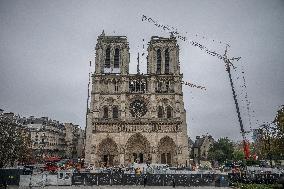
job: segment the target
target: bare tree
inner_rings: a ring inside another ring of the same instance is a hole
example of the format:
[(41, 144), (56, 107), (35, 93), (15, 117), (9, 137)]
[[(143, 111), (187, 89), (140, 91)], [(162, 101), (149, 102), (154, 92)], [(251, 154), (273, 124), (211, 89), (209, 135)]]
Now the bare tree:
[(16, 122), (17, 121), (12, 118), (5, 117), (0, 115), (0, 168), (10, 165), (13, 166), (16, 161), (22, 161), (26, 159), (26, 157), (30, 156), (29, 139), (28, 137), (23, 137), (26, 135), (25, 134), (21, 125)]

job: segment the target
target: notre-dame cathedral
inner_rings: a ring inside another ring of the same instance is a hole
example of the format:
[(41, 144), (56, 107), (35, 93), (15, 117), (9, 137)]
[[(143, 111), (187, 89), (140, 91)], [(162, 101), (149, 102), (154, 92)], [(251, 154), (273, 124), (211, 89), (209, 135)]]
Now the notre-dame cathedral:
[(153, 36), (148, 44), (147, 67), (147, 74), (129, 74), (129, 66), (130, 60), (129, 45), (125, 36), (107, 36), (103, 33), (98, 37), (96, 47), (95, 71), (92, 77), (92, 86), (90, 102), (90, 106), (87, 116), (85, 159), (86, 163), (93, 164), (98, 167), (103, 165), (106, 166), (125, 165), (132, 162), (145, 163), (154, 163), (169, 164), (170, 166), (185, 165), (189, 163), (188, 139), (187, 134), (186, 113), (184, 106), (182, 87), (181, 81), (183, 76), (180, 72), (179, 59), (179, 47), (175, 37), (166, 38)]

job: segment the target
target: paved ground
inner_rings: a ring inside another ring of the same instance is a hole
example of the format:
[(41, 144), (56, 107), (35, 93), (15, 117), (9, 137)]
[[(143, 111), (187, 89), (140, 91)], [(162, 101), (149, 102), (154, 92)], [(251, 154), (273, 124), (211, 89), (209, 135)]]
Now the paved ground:
[[(75, 189), (107, 189), (133, 189), (131, 188), (138, 189), (142, 189), (145, 187), (143, 186), (95, 186), (89, 187), (79, 186), (69, 187)], [(152, 189), (150, 188), (157, 189), (171, 189), (174, 187), (166, 186), (147, 186), (144, 188), (148, 189)], [(194, 189), (212, 189), (217, 187), (184, 187), (180, 186), (175, 188)], [(65, 189), (70, 188), (68, 187), (59, 187), (59, 189)], [(51, 187), (47, 189), (54, 189), (57, 187)], [(232, 189), (230, 188), (225, 188), (225, 187), (221, 189)]]
[[(144, 186), (47, 186), (45, 187), (32, 187), (32, 189), (70, 189), (133, 189), (144, 189)], [(233, 189), (229, 187), (188, 187), (178, 186), (174, 188), (193, 189), (218, 189), (216, 188), (225, 189)], [(145, 189), (171, 189), (174, 187), (166, 186), (146, 186)], [(29, 189), (29, 187), (28, 187), (9, 186), (8, 185), (8, 189)]]

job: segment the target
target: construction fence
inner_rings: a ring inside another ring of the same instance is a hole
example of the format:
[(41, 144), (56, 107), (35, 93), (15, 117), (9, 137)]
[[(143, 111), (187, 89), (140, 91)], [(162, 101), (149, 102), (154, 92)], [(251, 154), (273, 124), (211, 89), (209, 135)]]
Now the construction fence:
[(61, 171), (56, 174), (40, 173), (42, 174), (25, 175), (20, 171), (14, 170), (0, 170), (0, 185), (17, 185), (25, 187), (57, 186), (85, 185), (87, 186), (98, 185), (137, 185), (160, 186), (224, 186), (224, 187), (232, 185), (236, 183), (254, 183), (273, 184), (277, 183), (280, 178), (283, 174), (235, 174), (202, 174), (143, 174), (139, 175), (135, 174), (126, 174), (118, 172), (112, 173), (76, 173)]

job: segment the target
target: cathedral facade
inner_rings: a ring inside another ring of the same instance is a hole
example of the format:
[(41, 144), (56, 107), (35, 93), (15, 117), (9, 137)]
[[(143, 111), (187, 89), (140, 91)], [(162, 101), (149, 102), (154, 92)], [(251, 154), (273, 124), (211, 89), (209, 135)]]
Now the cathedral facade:
[(103, 32), (97, 39), (96, 49), (95, 71), (92, 77), (92, 86), (90, 102), (90, 106), (87, 117), (85, 156), (85, 162), (97, 166), (110, 166), (125, 165), (132, 162), (143, 163), (154, 163), (169, 164), (170, 166), (185, 165), (189, 164), (188, 138), (187, 134), (186, 113), (184, 106), (181, 81), (183, 76), (180, 72), (179, 59), (179, 47), (176, 39), (172, 35), (170, 38), (152, 37), (148, 44), (147, 67), (147, 74), (129, 74), (129, 66), (130, 60), (129, 45), (125, 36), (106, 36)]

